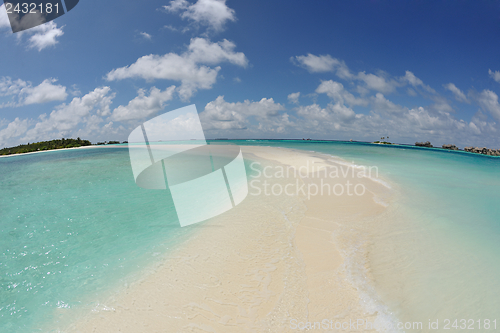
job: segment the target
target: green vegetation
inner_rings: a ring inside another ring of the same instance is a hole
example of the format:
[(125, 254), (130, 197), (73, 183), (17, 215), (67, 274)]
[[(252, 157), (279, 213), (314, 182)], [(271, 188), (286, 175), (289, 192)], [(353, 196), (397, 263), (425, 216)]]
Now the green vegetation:
[(78, 137), (77, 139), (59, 139), (55, 140), (32, 143), (21, 145), (15, 147), (5, 148), (0, 150), (0, 155), (5, 155), (18, 154), (32, 152), (50, 150), (66, 148), (70, 148), (84, 146), (90, 146), (91, 142), (87, 140), (82, 140)]
[[(394, 144), (387, 141), (382, 141), (386, 139), (386, 137), (381, 137), (380, 141), (375, 141), (372, 143), (381, 144), (386, 144), (391, 145)], [(389, 139), (389, 136), (387, 136), (387, 139)]]
[(375, 141), (372, 143), (381, 144), (386, 144), (391, 145), (394, 144), (389, 142), (383, 141)]
[[(102, 142), (97, 142), (96, 145), (101, 145), (116, 144), (120, 144), (120, 142), (118, 141), (106, 141)], [(124, 141), (121, 143), (128, 143), (128, 141)]]

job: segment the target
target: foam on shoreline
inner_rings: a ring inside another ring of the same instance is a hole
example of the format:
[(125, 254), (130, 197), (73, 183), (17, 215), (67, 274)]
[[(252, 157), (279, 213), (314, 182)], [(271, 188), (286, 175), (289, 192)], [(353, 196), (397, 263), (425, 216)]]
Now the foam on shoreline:
[[(257, 181), (245, 201), (232, 210), (192, 228), (197, 228), (181, 246), (171, 252), (159, 265), (152, 268), (134, 284), (121, 287), (119, 292), (107, 299), (101, 300), (91, 313), (71, 324), (64, 332), (154, 332), (158, 331), (179, 332), (287, 332), (297, 331), (292, 326), (310, 322), (334, 323), (363, 320), (381, 327), (396, 320), (388, 308), (380, 302), (372, 286), (367, 249), (371, 235), (387, 214), (394, 195), (394, 188), (384, 180), (347, 174), (342, 178), (319, 177), (310, 172), (286, 177), (250, 178)], [(260, 169), (291, 166), (296, 169), (313, 165), (317, 173), (337, 167), (357, 167), (332, 156), (280, 148), (242, 146), (245, 158), (257, 162)], [(292, 195), (266, 195), (263, 183), (268, 180), (271, 190), (301, 185), (308, 189), (333, 187), (350, 181), (363, 186), (366, 190), (363, 195), (306, 195), (298, 191)], [(260, 195), (255, 195), (255, 188), (260, 188)]]

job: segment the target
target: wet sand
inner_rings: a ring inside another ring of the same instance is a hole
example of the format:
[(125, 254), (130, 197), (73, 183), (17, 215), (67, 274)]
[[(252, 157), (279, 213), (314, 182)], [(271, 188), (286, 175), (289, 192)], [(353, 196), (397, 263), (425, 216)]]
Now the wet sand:
[[(359, 283), (360, 279), (370, 280), (366, 233), (360, 229), (363, 225), (379, 223), (391, 203), (392, 191), (386, 183), (358, 175), (363, 170), (331, 156), (279, 148), (241, 146), (245, 158), (256, 162), (254, 175), (260, 173), (260, 177), (250, 178), (249, 194), (245, 200), (235, 208), (211, 220), (187, 228), (197, 228), (183, 244), (169, 253), (160, 265), (151, 269), (137, 282), (122, 288), (119, 292), (95, 307), (94, 311), (73, 323), (65, 332), (293, 332), (304, 326), (322, 325), (322, 331), (334, 330), (335, 322), (364, 321), (376, 322), (380, 315)], [(362, 267), (361, 272), (353, 272), (353, 260)]]

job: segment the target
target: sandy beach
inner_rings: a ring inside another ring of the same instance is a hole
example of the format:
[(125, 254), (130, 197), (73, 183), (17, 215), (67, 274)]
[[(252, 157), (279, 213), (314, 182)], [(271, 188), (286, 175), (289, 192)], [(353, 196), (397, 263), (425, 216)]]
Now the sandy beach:
[[(151, 267), (138, 282), (123, 287), (111, 297), (100, 302), (91, 313), (71, 325), (65, 332), (289, 332), (320, 324), (323, 331), (334, 330), (336, 324), (363, 321), (363, 325), (383, 321), (379, 308), (374, 307), (367, 288), (361, 286), (370, 280), (368, 255), (369, 241), (365, 227), (375, 228), (390, 206), (394, 191), (387, 183), (366, 174), (366, 170), (331, 156), (278, 148), (242, 146), (245, 159), (252, 161), (253, 178), (249, 179), (249, 194), (243, 203), (221, 215), (206, 222), (188, 227), (195, 229), (190, 237), (180, 246), (169, 253), (159, 266)], [(370, 332), (370, 326), (362, 328)]]
[(127, 148), (127, 145), (91, 145), (89, 146), (84, 146), (68, 148), (64, 148), (47, 150), (30, 152), (24, 153), (5, 155), (0, 155), (0, 158), (4, 158), (16, 156), (20, 156), (27, 155), (44, 153), (48, 152), (61, 151), (73, 150), (78, 149), (82, 149), (103, 148)]

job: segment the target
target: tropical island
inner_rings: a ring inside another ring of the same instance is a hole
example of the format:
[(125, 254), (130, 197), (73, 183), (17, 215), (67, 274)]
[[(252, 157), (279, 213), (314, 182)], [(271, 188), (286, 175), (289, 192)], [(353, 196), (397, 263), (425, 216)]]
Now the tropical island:
[[(486, 155), (491, 156), (500, 156), (500, 149), (492, 149), (484, 147), (480, 148), (481, 147), (464, 147), (463, 151), (471, 153)], [(438, 148), (440, 147), (435, 147), (428, 141), (424, 142), (416, 142), (414, 146), (418, 147), (431, 148)], [(406, 144), (401, 144), (393, 143), (385, 141), (386, 137), (380, 137), (382, 138), (378, 141), (371, 142), (374, 144), (397, 145), (408, 145)], [(461, 150), (456, 145), (452, 144), (443, 144), (441, 149), (457, 151)]]
[[(110, 141), (98, 142), (94, 144), (87, 140), (83, 140), (78, 137), (77, 139), (65, 138), (47, 141), (43, 141), (34, 143), (22, 144), (17, 146), (0, 149), (0, 156), (4, 155), (8, 155), (28, 153), (51, 150), (72, 148), (95, 145), (103, 145), (120, 144), (120, 141)], [(485, 147), (481, 148), (473, 147), (465, 147), (462, 151), (473, 153), (494, 156), (500, 156), (500, 149), (490, 149)], [(374, 144), (393, 145), (407, 145), (405, 144), (400, 144), (384, 141), (390, 138), (388, 137), (381, 137), (379, 141), (370, 142)], [(415, 146), (419, 147), (434, 148), (434, 146), (428, 141), (424, 142), (416, 142)], [(444, 144), (441, 149), (452, 150), (461, 150), (456, 145), (450, 144)], [(309, 137), (308, 139), (303, 138), (302, 141), (312, 141)], [(121, 142), (125, 145), (128, 141)]]
[[(386, 141), (385, 142), (386, 138), (387, 137), (381, 137), (379, 141), (375, 141), (372, 143), (376, 144), (380, 144), (393, 145), (393, 143)], [(388, 135), (387, 138), (388, 139), (389, 139)]]
[(47, 141), (43, 141), (34, 143), (23, 144), (13, 147), (4, 148), (0, 150), (0, 155), (7, 155), (27, 153), (41, 151), (53, 150), (57, 149), (72, 148), (84, 146), (89, 146), (93, 144), (87, 140), (83, 140), (78, 137), (77, 139), (65, 139), (65, 138)]

